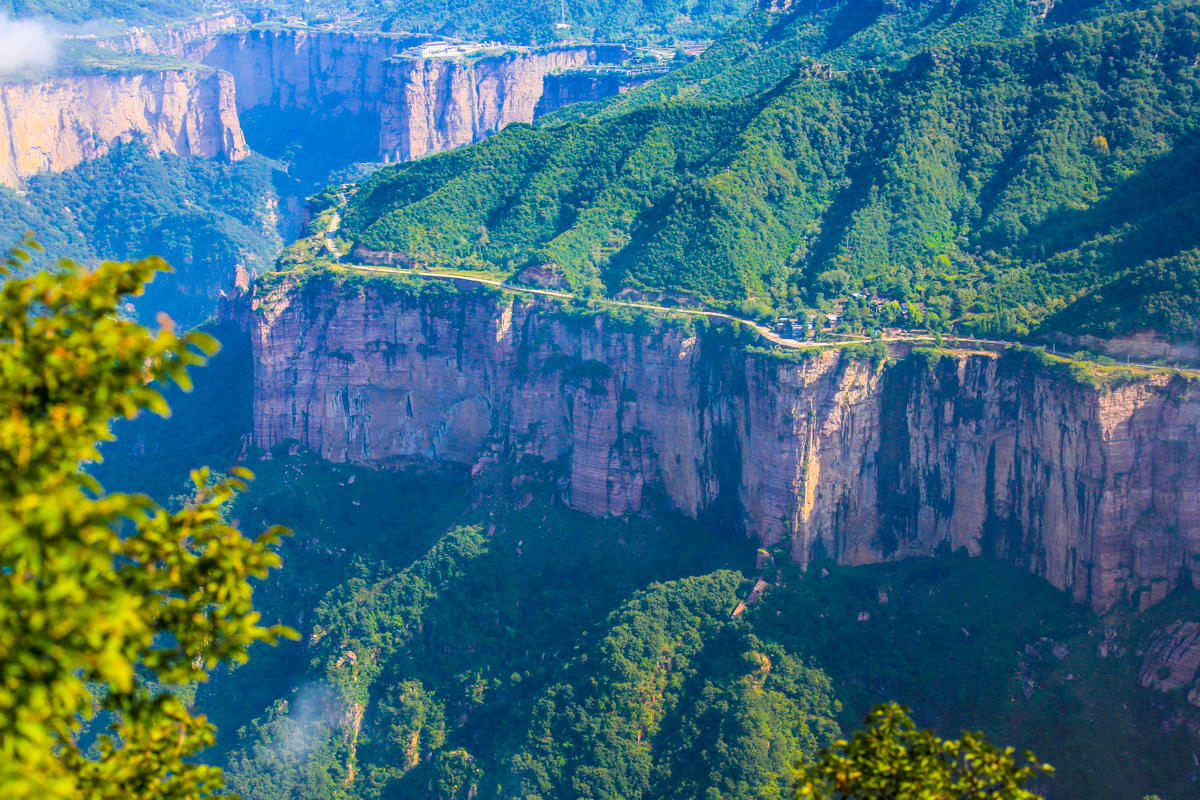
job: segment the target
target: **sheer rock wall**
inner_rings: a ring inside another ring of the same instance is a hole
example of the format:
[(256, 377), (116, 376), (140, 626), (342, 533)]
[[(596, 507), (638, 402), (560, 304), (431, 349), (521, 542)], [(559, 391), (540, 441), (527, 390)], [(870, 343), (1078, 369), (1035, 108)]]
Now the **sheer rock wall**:
[[(513, 122), (531, 123), (546, 91), (546, 77), (557, 71), (594, 63), (608, 56), (616, 59), (616, 49), (578, 46), (516, 52), (465, 61), (450, 59), (409, 59), (389, 61), (381, 115), (380, 153), (388, 161), (412, 160), (430, 152), (446, 150), (485, 138)], [(593, 87), (589, 86), (578, 99), (596, 99)]]
[[(377, 126), (379, 160), (407, 160), (480, 140), (512, 122), (531, 122), (545, 93), (546, 78), (560, 70), (620, 59), (624, 51), (618, 46), (578, 46), (500, 51), (483, 56), (418, 58), (399, 55), (428, 37), (284, 28), (230, 28), (245, 19), (232, 15), (207, 19), (175, 32), (138, 31), (104, 46), (173, 56), (196, 62), (196, 66), (138, 72), (65, 75), (38, 81), (14, 81), (0, 84), (0, 182), (17, 188), (25, 178), (43, 171), (61, 171), (103, 154), (115, 142), (141, 137), (155, 152), (236, 160), (249, 154), (238, 111), (263, 108), (300, 114), (289, 122), (306, 127), (345, 124)], [(579, 84), (583, 99), (595, 99), (600, 90), (618, 91), (620, 81), (612, 80), (601, 85)], [(569, 92), (556, 83), (554, 106), (570, 102)]]
[(155, 152), (238, 160), (249, 154), (234, 104), (234, 85), (229, 75), (211, 69), (199, 68), (124, 74), (73, 75), (32, 82), (16, 81), (0, 84), (0, 182), (16, 187), (26, 178), (39, 172), (67, 170), (84, 160), (102, 155), (116, 142), (140, 138)]
[(961, 548), (1021, 564), (1099, 611), (1129, 600), (1143, 606), (1162, 598), (1200, 554), (1200, 384), (1164, 374), (1113, 389), (1088, 386), (1015, 354), (956, 352), (938, 356), (901, 353), (882, 366), (827, 350), (795, 362), (744, 349), (728, 326), (666, 324), (638, 329), (601, 318), (580, 320), (539, 302), (480, 292), (407, 293), (373, 284), (352, 291), (318, 282), (299, 289), (286, 285), (257, 299), (250, 317), (255, 356), (253, 441), (266, 449), (295, 442), (329, 459), (390, 468), (417, 466), (478, 472), (496, 463), (556, 466), (565, 503), (581, 512), (604, 517), (663, 507), (726, 520), (766, 547), (784, 544), (801, 564), (823, 553), (850, 565)]
[[(312, 30), (255, 28), (204, 38), (184, 48), (184, 57), (230, 72), (236, 84), (239, 110), (267, 107), (282, 111), (303, 110), (317, 115), (364, 115), (379, 125), (379, 156), (381, 160), (405, 160), (477, 141), (513, 122), (531, 122), (544, 92), (546, 76), (558, 70), (621, 59), (623, 49), (613, 46), (571, 46), (536, 49), (523, 48), (475, 56), (415, 57), (401, 54), (428, 37)], [(594, 99), (595, 87), (588, 87), (587, 99)]]

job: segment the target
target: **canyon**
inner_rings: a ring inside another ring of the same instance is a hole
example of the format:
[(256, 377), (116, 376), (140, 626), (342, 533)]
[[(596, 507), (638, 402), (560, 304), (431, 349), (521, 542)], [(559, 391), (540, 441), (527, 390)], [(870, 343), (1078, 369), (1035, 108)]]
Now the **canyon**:
[[(536, 114), (579, 100), (597, 99), (647, 79), (638, 75), (561, 76), (565, 70), (620, 62), (628, 53), (619, 45), (468, 49), (436, 44), (425, 35), (368, 33), (280, 26), (249, 26), (243, 16), (225, 15), (166, 32), (135, 31), (99, 46), (122, 53), (179, 59), (179, 66), (121, 66), (83, 73), (67, 69), (47, 79), (12, 79), (0, 85), (0, 182), (13, 187), (40, 171), (62, 171), (104, 153), (114, 143), (140, 137), (156, 153), (238, 160), (249, 153), (245, 138), (254, 122), (281, 129), (297, 137), (335, 125), (354, 126), (352, 137), (372, 136), (378, 144), (356, 155), (364, 160), (403, 161), (477, 141), (513, 122), (532, 122)], [(291, 115), (284, 118), (260, 114), (247, 122), (242, 115), (252, 111)]]
[(1165, 371), (1094, 386), (1018, 350), (1001, 353), (896, 348), (886, 362), (832, 347), (781, 355), (751, 346), (734, 325), (646, 317), (632, 320), (574, 310), (529, 295), (328, 276), (286, 278), (239, 313), (249, 326), (254, 350), (253, 444), (265, 450), (298, 445), (333, 461), (390, 469), (425, 469), (476, 475), (508, 468), (556, 481), (566, 506), (601, 518), (669, 509), (741, 531), (764, 548), (783, 547), (801, 565), (822, 557), (858, 564), (959, 550), (1020, 564), (1100, 613), (1123, 603), (1146, 609), (1187, 578), (1200, 552), (1200, 381)]
[[(478, 48), (478, 52), (449, 52), (433, 56), (421, 55), (428, 50), (448, 46), (430, 42), (428, 37), (408, 34), (372, 34), (287, 28), (253, 28), (203, 38), (182, 49), (184, 58), (224, 70), (233, 76), (240, 110), (267, 108), (280, 112), (303, 111), (318, 119), (342, 115), (358, 117), (378, 129), (378, 160), (403, 161), (477, 141), (513, 122), (532, 122), (545, 92), (547, 76), (587, 65), (618, 63), (625, 55), (625, 49), (614, 45), (531, 48)], [(580, 84), (576, 100), (597, 99), (601, 92), (614, 93), (625, 85), (611, 81)], [(562, 81), (555, 83), (556, 106), (561, 104)]]

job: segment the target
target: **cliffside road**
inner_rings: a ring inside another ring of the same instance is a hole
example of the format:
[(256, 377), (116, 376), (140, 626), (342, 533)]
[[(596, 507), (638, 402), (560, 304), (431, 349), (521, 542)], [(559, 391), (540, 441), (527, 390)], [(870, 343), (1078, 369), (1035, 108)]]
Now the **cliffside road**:
[[(663, 306), (654, 304), (599, 298), (594, 298), (595, 302), (605, 306), (643, 309), (660, 313), (693, 316), (702, 316), (729, 322), (737, 322), (752, 328), (769, 341), (783, 346), (799, 349), (827, 347), (833, 344), (864, 343), (873, 341), (869, 338), (845, 338), (832, 342), (819, 342), (803, 341), (782, 337), (759, 323), (722, 312)], [(511, 291), (571, 300), (578, 299), (574, 293), (511, 284), (497, 279), (418, 270), (364, 265), (344, 262), (342, 266), (358, 271), (418, 276), (419, 277), (487, 285)], [(922, 339), (931, 337), (885, 337), (885, 340)], [(331, 239), (327, 238), (327, 246), (332, 254)]]
[[(754, 329), (765, 339), (779, 346), (798, 350), (817, 349), (836, 345), (869, 343), (873, 341), (921, 343), (934, 341), (935, 337), (928, 334), (897, 334), (875, 338), (865, 337), (841, 337), (831, 341), (804, 341), (783, 337), (757, 322), (721, 312), (665, 306), (604, 298), (592, 298), (596, 302), (606, 306), (642, 309), (659, 313), (706, 317), (727, 322), (736, 322)], [(563, 291), (515, 285), (497, 279), (459, 274), (393, 267), (383, 267), (342, 261), (333, 240), (341, 225), (341, 214), (334, 212), (324, 237), (324, 245), (330, 256), (344, 267), (359, 271), (386, 274), (402, 274), (434, 279), (485, 285), (512, 291), (570, 300), (578, 299), (575, 294)], [(967, 338), (945, 335), (942, 340), (958, 349), (979, 350), (1000, 350), (1024, 345), (1014, 341)], [(1162, 370), (1163, 366), (1126, 360), (1124, 365)]]
[(337, 250), (334, 237), (340, 227), (341, 217), (339, 213), (335, 211), (332, 215), (328, 226), (324, 236), (324, 246), (330, 258), (336, 260), (340, 259), (340, 255)]
[[(829, 341), (805, 341), (784, 337), (757, 322), (725, 313), (601, 298), (592, 298), (594, 302), (611, 307), (622, 307), (648, 310), (659, 313), (706, 317), (727, 322), (736, 322), (753, 329), (765, 339), (782, 347), (799, 350), (819, 349), (837, 345), (869, 343), (875, 341), (918, 344), (935, 342), (935, 337), (924, 333), (895, 334), (876, 338), (844, 336)], [(363, 272), (410, 275), (425, 278), (486, 285), (506, 290), (569, 300), (578, 299), (574, 293), (511, 284), (501, 280), (467, 275), (341, 262), (341, 266)], [(973, 338), (944, 335), (943, 342), (948, 346), (962, 350), (999, 350), (1028, 345), (1022, 342)], [(1177, 371), (1181, 368), (1126, 360), (1118, 365), (1152, 369), (1173, 369)], [(326, 246), (332, 256), (337, 258), (332, 239), (339, 218), (335, 217), (326, 236)]]
[[(766, 546), (785, 542), (799, 561), (820, 550), (856, 564), (937, 552), (943, 545), (992, 547), (984, 535), (998, 517), (1019, 538), (999, 554), (1045, 553), (1022, 564), (1101, 612), (1135, 592), (1165, 594), (1200, 548), (1195, 534), (1200, 516), (1200, 381), (1156, 377), (1145, 385), (1091, 384), (1027, 359), (981, 357), (966, 349), (943, 354), (945, 368), (891, 371), (825, 346), (798, 366), (740, 347), (700, 347), (679, 325), (640, 331), (613, 325), (570, 325), (532, 303), (434, 301), (413, 292), (365, 291), (348, 300), (338, 281), (317, 281), (298, 303), (289, 286), (253, 301), (271, 312), (248, 314), (257, 351), (254, 375), (254, 446), (267, 450), (292, 441), (328, 460), (384, 468), (417, 463), (473, 471), (522, 459), (562, 465), (562, 496), (570, 509), (599, 518), (637, 514), (652, 505), (699, 517), (729, 501), (741, 509), (747, 535)], [(498, 287), (500, 277), (458, 278), (425, 270), (431, 278)], [(406, 271), (371, 266), (351, 275), (398, 275)], [(563, 299), (567, 291), (538, 288), (529, 293)]]
[[(656, 312), (708, 317), (728, 322), (737, 322), (752, 328), (767, 340), (784, 347), (795, 349), (813, 349), (838, 344), (866, 343), (873, 340), (866, 337), (855, 337), (841, 338), (833, 342), (809, 342), (782, 337), (759, 323), (722, 312), (661, 306), (654, 304), (596, 298), (596, 302), (612, 307), (622, 307), (642, 309)], [(342, 262), (342, 266), (360, 271), (388, 274), (404, 274), (436, 279), (457, 281), (487, 285), (511, 291), (516, 291), (569, 300), (577, 299), (575, 294), (561, 291), (514, 285), (499, 280), (473, 276), (388, 267), (381, 267), (348, 262)], [(325, 234), (324, 245), (332, 259), (341, 261), (333, 240), (341, 225), (341, 215), (335, 211)], [(930, 340), (929, 336), (905, 336), (882, 337), (884, 341), (915, 341)], [(1004, 343), (996, 342), (991, 344), (1008, 346)]]
[[(927, 334), (898, 334), (873, 339), (869, 337), (843, 337), (830, 341), (805, 341), (784, 337), (757, 322), (722, 312), (663, 306), (654, 304), (599, 298), (593, 298), (595, 302), (606, 306), (642, 309), (659, 313), (706, 317), (746, 325), (774, 344), (793, 349), (815, 349), (844, 344), (862, 344), (874, 341), (919, 343), (933, 341), (934, 337)], [(485, 285), (512, 291), (570, 300), (578, 299), (575, 294), (562, 291), (515, 285), (496, 279), (457, 274), (342, 262), (341, 266), (358, 271), (393, 275), (398, 274), (434, 279)], [(944, 341), (962, 349), (1002, 349), (1020, 345), (1016, 342), (945, 336)], [(332, 234), (336, 229), (332, 221), (326, 240), (326, 248), (336, 257), (332, 242)], [(1157, 365), (1141, 364), (1130, 365), (1152, 367)]]

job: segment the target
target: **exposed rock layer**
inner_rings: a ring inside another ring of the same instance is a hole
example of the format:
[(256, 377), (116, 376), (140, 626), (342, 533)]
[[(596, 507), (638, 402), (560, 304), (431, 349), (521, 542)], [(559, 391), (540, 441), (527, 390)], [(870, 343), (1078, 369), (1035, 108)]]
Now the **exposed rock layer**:
[(1148, 650), (1139, 673), (1139, 681), (1142, 686), (1165, 692), (1184, 689), (1188, 701), (1194, 705), (1200, 705), (1200, 686), (1193, 685), (1200, 668), (1200, 622), (1177, 620), (1158, 633)]
[(595, 63), (603, 49), (592, 47), (566, 47), (504, 54), (465, 62), (448, 59), (399, 60), (389, 61), (381, 115), (380, 153), (388, 161), (410, 160), (430, 152), (445, 150), (480, 140), (513, 122), (532, 122), (545, 90), (545, 78), (553, 71)]
[(197, 39), (184, 47), (181, 54), (184, 58), (226, 71), (232, 75), (237, 88), (238, 110), (267, 106), (280, 110), (330, 111), (336, 109), (342, 113), (357, 114), (367, 111), (378, 113), (384, 82), (384, 62), (425, 37), (361, 34), (289, 28), (253, 28)]
[(99, 74), (61, 77), (38, 82), (0, 83), (0, 182), (17, 187), (23, 179), (42, 171), (61, 171), (104, 153), (114, 143), (140, 137), (154, 152), (238, 160), (248, 153), (234, 104), (234, 85), (230, 76), (207, 68), (126, 74)]
[(97, 44), (111, 50), (171, 55), (183, 58), (187, 50), (195, 41), (241, 27), (250, 25), (250, 19), (243, 13), (232, 12), (218, 14), (160, 28), (133, 28), (119, 38), (98, 40)]
[(598, 516), (631, 514), (655, 505), (692, 515), (721, 515), (767, 547), (784, 542), (802, 564), (823, 552), (852, 565), (964, 547), (1023, 565), (1100, 611), (1128, 598), (1144, 604), (1161, 598), (1200, 552), (1200, 385), (1164, 375), (1110, 390), (1081, 385), (1017, 356), (965, 352), (932, 359), (915, 354), (881, 367), (827, 350), (795, 363), (739, 349), (728, 329), (669, 325), (639, 332), (602, 319), (580, 321), (531, 302), (483, 292), (422, 297), (374, 287), (355, 295), (318, 282), (295, 292), (284, 288), (257, 300), (251, 319), (255, 355), (254, 440), (265, 449), (294, 440), (329, 459), (386, 467), (415, 464), (478, 471), (496, 463), (557, 465), (565, 500), (572, 508)]

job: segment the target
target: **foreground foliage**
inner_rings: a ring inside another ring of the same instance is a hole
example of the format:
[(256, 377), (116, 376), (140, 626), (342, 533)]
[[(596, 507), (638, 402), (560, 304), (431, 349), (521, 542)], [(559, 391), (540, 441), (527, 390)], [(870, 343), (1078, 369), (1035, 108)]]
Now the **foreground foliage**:
[(839, 740), (828, 750), (823, 750), (812, 764), (802, 765), (794, 790), (796, 800), (1003, 800), (1040, 800), (1037, 795), (1023, 787), (1035, 776), (1054, 772), (1049, 765), (1038, 764), (1031, 754), (1026, 754), (1027, 764), (1019, 767), (1011, 749), (999, 749), (976, 734), (967, 733), (959, 740), (942, 740), (929, 730), (918, 730), (904, 707), (891, 703), (873, 708), (864, 725), (849, 741)]
[[(224, 510), (249, 473), (215, 481), (205, 469), (194, 474), (194, 497), (185, 509), (171, 513), (141, 495), (107, 494), (78, 465), (97, 456), (96, 444), (109, 438), (109, 420), (149, 410), (166, 415), (167, 407), (152, 381), (189, 385), (188, 370), (216, 350), (216, 341), (202, 334), (176, 335), (167, 320), (157, 334), (119, 317), (116, 310), (166, 265), (157, 258), (131, 263), (106, 262), (92, 271), (65, 261), (54, 271), (5, 280), (0, 295), (0, 497), (0, 796), (19, 798), (198, 798), (221, 787), (220, 771), (189, 759), (213, 740), (213, 728), (187, 708), (186, 689), (220, 662), (244, 659), (249, 646), (290, 632), (283, 627), (263, 627), (252, 607), (249, 578), (261, 578), (280, 561), (271, 548), (281, 531), (272, 528), (253, 541), (225, 522)], [(0, 274), (9, 275), (28, 261), (31, 244), (15, 250)]]

